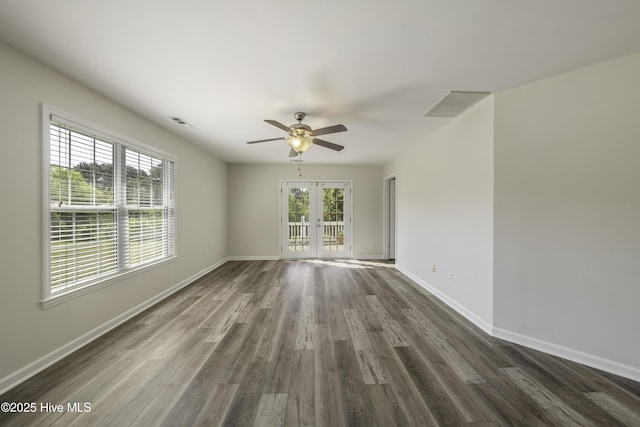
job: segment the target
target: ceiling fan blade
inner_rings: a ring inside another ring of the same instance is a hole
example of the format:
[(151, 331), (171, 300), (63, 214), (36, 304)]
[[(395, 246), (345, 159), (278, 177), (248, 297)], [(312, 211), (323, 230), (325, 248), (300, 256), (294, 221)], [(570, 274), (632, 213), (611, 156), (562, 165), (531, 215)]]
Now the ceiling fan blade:
[(337, 151), (341, 151), (345, 147), (340, 145), (316, 138), (313, 139), (313, 144), (318, 145)]
[(282, 140), (286, 139), (283, 137), (279, 137), (281, 138), (275, 138), (267, 139), (252, 141), (247, 142), (247, 144), (252, 144), (265, 142), (278, 140)]
[(292, 147), (289, 153), (289, 157), (297, 157), (298, 155), (298, 154)]
[(273, 120), (263, 120), (266, 122), (287, 132), (290, 132), (291, 130), (289, 127), (277, 121)]
[(347, 129), (344, 125), (340, 124), (336, 125), (335, 125), (327, 127), (314, 130), (313, 131), (313, 135), (316, 136), (334, 133), (347, 131)]

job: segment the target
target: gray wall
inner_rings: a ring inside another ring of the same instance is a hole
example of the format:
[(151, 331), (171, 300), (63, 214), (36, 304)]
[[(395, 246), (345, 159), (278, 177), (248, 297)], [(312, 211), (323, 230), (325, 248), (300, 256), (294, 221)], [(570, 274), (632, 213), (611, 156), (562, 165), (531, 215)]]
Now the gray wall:
[(495, 326), (518, 335), (525, 340), (538, 340), (551, 351), (563, 351), (563, 346), (588, 361), (594, 356), (635, 368), (640, 378), (640, 148), (640, 55), (633, 55), (498, 93), (495, 98)]
[[(489, 97), (405, 151), (384, 168), (385, 177), (396, 172), (397, 218), (397, 264), (400, 269), (490, 333), (493, 317), (493, 99)], [(449, 271), (453, 280), (449, 282)]]
[[(199, 272), (226, 258), (226, 214), (227, 166), (212, 155), (161, 129), (119, 105), (0, 43), (0, 124), (2, 144), (2, 167), (0, 171), (3, 205), (0, 214), (2, 241), (0, 248), (0, 349), (0, 390), (19, 377), (7, 378), (33, 362), (44, 363), (51, 354), (77, 339)], [(41, 102), (171, 154), (177, 158), (177, 260), (166, 265), (128, 278), (118, 283), (45, 310), (40, 307), (43, 262), (40, 248), (45, 244), (41, 228), (43, 211), (42, 181)]]
[[(398, 266), (465, 316), (493, 335), (625, 376), (640, 380), (640, 139), (640, 53), (503, 91), (472, 108), (385, 165), (384, 176), (397, 173), (398, 217)], [(447, 283), (448, 270), (453, 272), (453, 283)], [(437, 266), (436, 274), (430, 271), (433, 264)]]
[(285, 179), (298, 180), (302, 179), (319, 180), (348, 180), (353, 182), (353, 256), (358, 258), (377, 257), (382, 256), (382, 203), (383, 187), (382, 166), (347, 166), (311, 165), (302, 163), (302, 178), (298, 173), (296, 164), (278, 165), (248, 164), (229, 164), (229, 213), (229, 239), (228, 243), (229, 255), (233, 257), (276, 257), (280, 256), (279, 243), (280, 181)]

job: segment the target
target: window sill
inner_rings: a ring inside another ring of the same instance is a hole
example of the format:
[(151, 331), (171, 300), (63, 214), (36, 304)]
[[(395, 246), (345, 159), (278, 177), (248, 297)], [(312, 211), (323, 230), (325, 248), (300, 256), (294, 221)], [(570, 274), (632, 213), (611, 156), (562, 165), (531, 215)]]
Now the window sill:
[(76, 298), (93, 292), (120, 282), (125, 279), (128, 279), (142, 273), (164, 266), (173, 262), (177, 259), (177, 255), (162, 260), (158, 262), (133, 268), (114, 275), (99, 281), (69, 290), (65, 292), (61, 292), (50, 296), (46, 299), (40, 301), (41, 309), (47, 309)]

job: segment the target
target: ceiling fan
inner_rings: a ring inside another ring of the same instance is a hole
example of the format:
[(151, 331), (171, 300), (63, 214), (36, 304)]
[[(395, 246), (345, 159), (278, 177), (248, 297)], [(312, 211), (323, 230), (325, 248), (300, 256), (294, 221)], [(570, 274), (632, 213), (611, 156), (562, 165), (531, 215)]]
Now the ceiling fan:
[(340, 124), (314, 130), (307, 125), (300, 122), (305, 118), (305, 112), (296, 112), (293, 117), (299, 122), (288, 126), (274, 120), (263, 120), (266, 122), (287, 132), (290, 137), (285, 137), (266, 139), (246, 142), (252, 144), (278, 140), (286, 140), (291, 149), (288, 157), (295, 157), (303, 153), (312, 145), (317, 145), (337, 151), (341, 151), (345, 147), (320, 139), (316, 138), (317, 136), (334, 133), (348, 131), (344, 125)]

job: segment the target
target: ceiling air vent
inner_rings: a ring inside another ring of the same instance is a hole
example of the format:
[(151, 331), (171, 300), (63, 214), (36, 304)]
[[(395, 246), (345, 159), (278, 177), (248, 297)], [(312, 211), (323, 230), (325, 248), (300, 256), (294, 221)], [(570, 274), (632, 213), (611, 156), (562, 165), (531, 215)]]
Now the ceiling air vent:
[(193, 127), (193, 126), (180, 117), (176, 116), (174, 117), (170, 117), (172, 120), (181, 125), (187, 126), (189, 127)]
[(468, 91), (450, 91), (428, 111), (422, 115), (425, 117), (454, 117), (460, 114), (473, 105), (490, 94), (490, 92)]

